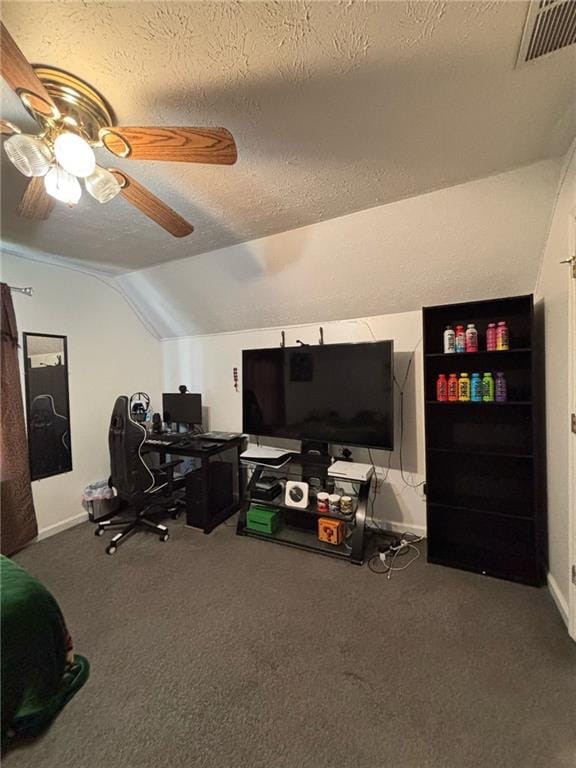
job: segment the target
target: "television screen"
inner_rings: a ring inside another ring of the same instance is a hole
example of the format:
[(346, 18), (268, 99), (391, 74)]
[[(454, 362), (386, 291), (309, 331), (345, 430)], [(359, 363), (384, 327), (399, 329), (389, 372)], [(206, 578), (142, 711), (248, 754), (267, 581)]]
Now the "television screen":
[(247, 350), (243, 350), (243, 431), (254, 435), (393, 449), (393, 341), (341, 344)]

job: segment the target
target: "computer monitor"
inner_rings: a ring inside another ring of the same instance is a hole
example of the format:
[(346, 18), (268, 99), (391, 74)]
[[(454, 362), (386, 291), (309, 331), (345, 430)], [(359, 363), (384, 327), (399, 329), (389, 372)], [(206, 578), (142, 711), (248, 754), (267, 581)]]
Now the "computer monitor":
[(192, 393), (164, 393), (162, 397), (163, 416), (165, 423), (178, 423), (190, 425), (202, 425), (202, 408), (201, 395)]

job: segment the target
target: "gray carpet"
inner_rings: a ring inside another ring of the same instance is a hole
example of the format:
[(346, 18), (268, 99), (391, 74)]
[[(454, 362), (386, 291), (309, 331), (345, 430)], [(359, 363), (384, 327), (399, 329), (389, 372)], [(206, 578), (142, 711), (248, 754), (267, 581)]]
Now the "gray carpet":
[(41, 739), (8, 753), (5, 764), (11, 768), (98, 768), (105, 766), (149, 768), (333, 768), (573, 768), (576, 764), (576, 652), (547, 592), (426, 564), (423, 558), (390, 580), (340, 561), (236, 536), (232, 528), (222, 527), (207, 537), (178, 523), (170, 523), (172, 538), (164, 545), (151, 535), (136, 535), (111, 558), (103, 553), (105, 541), (94, 537), (92, 525), (85, 524), (29, 547), (15, 559), (51, 588), (63, 609), (78, 651), (90, 658), (93, 672), (88, 683)]

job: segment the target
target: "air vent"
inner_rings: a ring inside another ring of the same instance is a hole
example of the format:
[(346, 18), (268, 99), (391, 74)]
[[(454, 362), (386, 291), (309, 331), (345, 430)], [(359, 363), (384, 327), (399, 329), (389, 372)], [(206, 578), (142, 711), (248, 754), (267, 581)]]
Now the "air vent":
[(568, 46), (576, 43), (576, 0), (535, 0), (530, 4), (521, 46), (518, 57), (517, 66), (550, 54)]

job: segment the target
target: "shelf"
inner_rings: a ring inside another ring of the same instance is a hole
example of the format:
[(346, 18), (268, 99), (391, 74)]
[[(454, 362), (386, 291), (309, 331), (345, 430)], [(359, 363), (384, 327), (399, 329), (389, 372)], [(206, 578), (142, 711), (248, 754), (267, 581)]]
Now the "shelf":
[[(242, 459), (243, 466), (249, 470), (250, 476), (254, 471), (259, 470), (265, 475), (276, 475), (280, 478), (291, 479), (291, 475), (297, 479), (301, 479), (300, 463), (290, 461), (278, 466), (274, 466), (267, 464), (260, 464)], [(330, 474), (326, 471), (325, 481), (333, 480), (336, 483), (346, 484), (358, 487), (370, 485), (370, 484), (375, 473), (371, 473), (367, 479), (354, 478), (343, 475)], [(326, 465), (326, 470), (330, 469), (330, 465)], [(312, 463), (309, 459), (308, 463)], [(354, 493), (357, 494), (357, 489)]]
[[(449, 556), (439, 557), (431, 554), (428, 548), (427, 562), (431, 564), (466, 571), (488, 577), (508, 580), (522, 584), (526, 584), (532, 586), (540, 586), (541, 581), (536, 574), (518, 575), (514, 570), (506, 569), (505, 565), (498, 567), (494, 567), (479, 565), (475, 557), (473, 565), (463, 559), (453, 560)], [(504, 557), (502, 562), (506, 563)]]
[(524, 454), (515, 452), (495, 451), (482, 448), (448, 447), (430, 447), (426, 450), (433, 452), (463, 454), (470, 455), (487, 456), (491, 457), (521, 459), (531, 460), (534, 458), (533, 454)]
[(466, 407), (470, 406), (479, 407), (491, 407), (498, 406), (496, 407), (517, 406), (532, 406), (532, 400), (524, 400), (520, 401), (510, 400), (503, 402), (498, 402), (494, 401), (490, 402), (464, 401), (449, 401), (426, 400), (426, 405), (435, 405), (447, 407)]
[(318, 540), (316, 532), (312, 531), (308, 531), (283, 525), (275, 534), (268, 534), (254, 531), (246, 527), (243, 529), (242, 534), (250, 537), (274, 542), (331, 556), (346, 559), (351, 559), (351, 546), (344, 543), (337, 545), (332, 545)]
[(442, 352), (436, 353), (425, 353), (425, 358), (443, 358), (455, 360), (468, 358), (472, 359), (486, 355), (489, 356), (504, 356), (510, 354), (526, 354), (531, 353), (532, 349), (528, 346), (523, 348), (515, 348), (507, 350), (480, 350), (477, 352), (472, 352), (446, 353)]
[(251, 499), (250, 502), (258, 505), (271, 507), (283, 510), (287, 510), (293, 512), (309, 514), (317, 518), (322, 517), (330, 518), (340, 520), (352, 524), (355, 522), (355, 513), (351, 516), (346, 516), (339, 514), (329, 513), (319, 513), (316, 508), (316, 502), (311, 503), (305, 508), (299, 508), (287, 505), (283, 501), (283, 496), (278, 496), (275, 500), (269, 501), (264, 501), (257, 499)]
[(518, 520), (533, 521), (534, 517), (523, 515), (518, 515), (488, 510), (484, 508), (482, 509), (475, 507), (470, 507), (460, 504), (459, 505), (428, 501), (430, 507), (439, 507), (454, 510), (458, 510), (466, 513), (468, 512), (476, 514), (484, 514), (497, 517)]
[(462, 504), (446, 503), (439, 501), (432, 501), (428, 500), (428, 506), (431, 507), (445, 508), (451, 510), (458, 510), (465, 513), (480, 514), (484, 514), (500, 518), (504, 518), (518, 520), (533, 521), (535, 517), (528, 515), (523, 515), (501, 512), (484, 508), (477, 506)]

